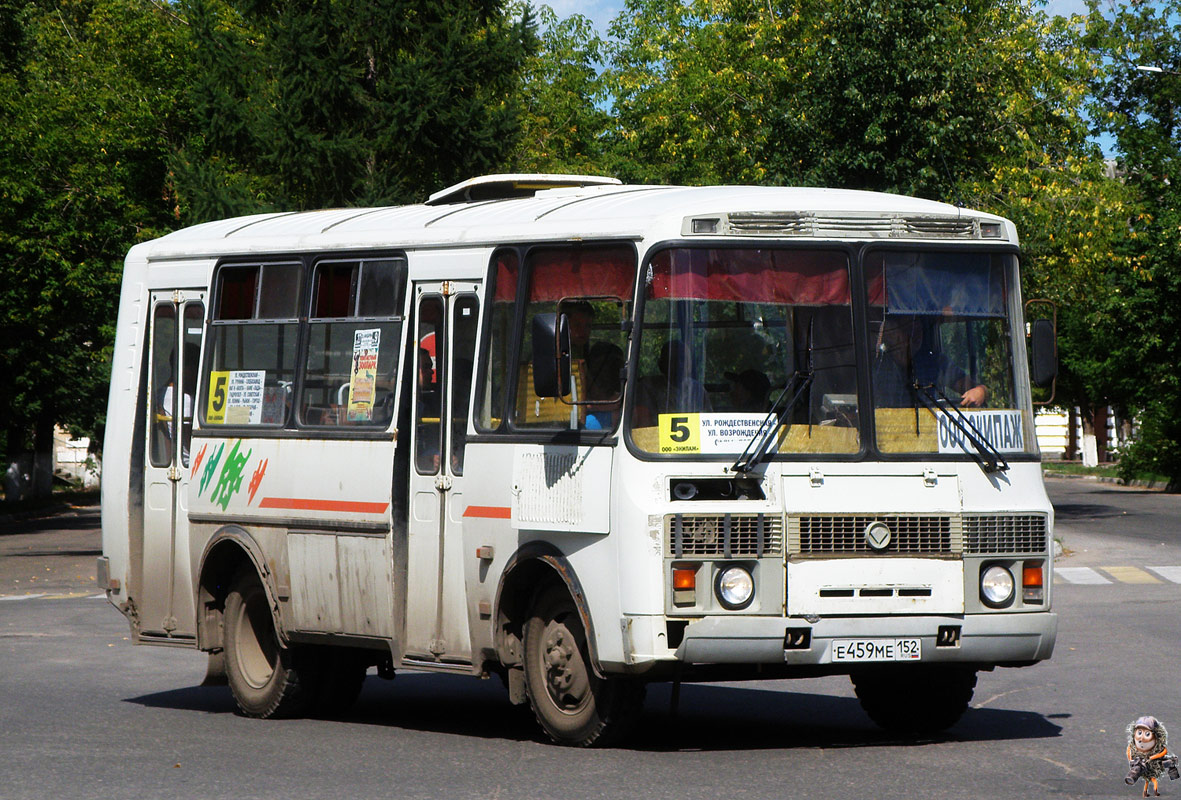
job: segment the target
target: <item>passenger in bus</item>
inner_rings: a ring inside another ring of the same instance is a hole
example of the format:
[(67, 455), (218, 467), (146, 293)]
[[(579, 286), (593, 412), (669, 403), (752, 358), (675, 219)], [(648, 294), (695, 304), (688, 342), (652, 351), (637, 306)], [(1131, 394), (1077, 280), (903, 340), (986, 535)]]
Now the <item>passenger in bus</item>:
[(766, 412), (771, 385), (769, 379), (763, 372), (753, 369), (747, 369), (740, 373), (728, 372), (724, 373), (726, 379), (731, 382), (729, 397), (731, 410), (738, 412)]
[(430, 474), (438, 470), (440, 460), (441, 400), (434, 378), (434, 364), (430, 353), (424, 348), (419, 348), (418, 353), (417, 380), (417, 403), (416, 460), (419, 471)]
[(950, 390), (960, 395), (958, 405), (971, 408), (982, 407), (988, 399), (988, 388), (976, 380), (951, 360), (933, 350), (925, 341), (923, 318), (907, 315), (888, 316), (880, 327), (873, 369), (873, 383), (878, 407), (909, 407), (917, 402), (914, 385), (932, 387), (939, 393), (946, 393)]
[[(181, 408), (181, 433), (182, 463), (187, 465), (189, 460), (189, 447), (192, 433), (193, 413), (193, 393), (197, 384), (199, 349), (195, 344), (187, 343), (184, 348), (184, 377), (182, 385)], [(172, 417), (174, 405), (176, 368), (175, 363), (176, 353), (174, 349), (169, 355), (169, 363), (171, 379), (162, 392), (158, 417), (163, 426), (163, 433), (167, 439), (172, 440), (174, 427)]]
[(658, 362), (660, 375), (641, 378), (640, 416), (643, 424), (655, 425), (659, 414), (673, 412), (692, 412), (713, 411), (705, 386), (693, 377), (693, 363), (691, 349), (682, 340), (674, 338), (663, 343)]
[(562, 304), (561, 309), (567, 318), (571, 349), (571, 358), (572, 362), (580, 361), (584, 363), (589, 359), (591, 331), (594, 313), (593, 308), (589, 302), (582, 300)]
[(609, 342), (601, 341), (594, 344), (589, 351), (587, 362), (588, 377), (587, 400), (599, 402), (588, 407), (584, 427), (589, 430), (610, 430), (614, 428), (621, 402), (621, 375), (625, 362), (622, 350), (616, 345)]

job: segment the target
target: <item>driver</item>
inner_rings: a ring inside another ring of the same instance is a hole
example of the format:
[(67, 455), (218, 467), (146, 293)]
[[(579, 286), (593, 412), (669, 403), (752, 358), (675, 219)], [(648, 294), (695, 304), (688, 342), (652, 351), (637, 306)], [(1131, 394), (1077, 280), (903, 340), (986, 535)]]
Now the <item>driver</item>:
[(898, 315), (887, 317), (880, 330), (873, 370), (874, 387), (878, 407), (904, 407), (914, 404), (914, 385), (930, 386), (943, 393), (950, 389), (960, 395), (959, 406), (971, 408), (983, 407), (989, 395), (988, 388), (974, 379), (953, 362), (925, 345), (923, 321), (918, 316)]

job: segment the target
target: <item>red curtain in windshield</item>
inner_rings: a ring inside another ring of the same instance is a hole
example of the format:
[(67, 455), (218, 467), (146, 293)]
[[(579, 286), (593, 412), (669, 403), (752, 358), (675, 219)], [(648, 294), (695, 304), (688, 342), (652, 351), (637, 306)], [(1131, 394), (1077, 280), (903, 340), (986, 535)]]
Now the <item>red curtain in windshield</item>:
[(843, 252), (763, 249), (677, 249), (663, 251), (654, 258), (652, 276), (647, 295), (653, 299), (694, 299), (802, 305), (847, 305), (851, 300), (846, 256)]

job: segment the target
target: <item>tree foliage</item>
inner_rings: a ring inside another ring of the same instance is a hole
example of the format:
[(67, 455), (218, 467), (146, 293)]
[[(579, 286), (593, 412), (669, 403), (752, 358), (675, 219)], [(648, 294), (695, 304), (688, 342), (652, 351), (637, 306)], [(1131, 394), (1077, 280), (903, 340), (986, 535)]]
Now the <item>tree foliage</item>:
[(182, 34), (169, 10), (141, 0), (65, 0), (61, 2), (23, 3), (6, 0), (0, 29), (6, 43), (0, 86), (0, 208), (0, 371), (0, 417), (5, 421), (0, 453), (15, 455), (37, 442), (46, 448), (56, 422), (82, 433), (94, 432), (105, 410), (109, 359), (115, 321), (114, 308), (123, 253), (135, 242), (166, 232), (176, 222), (165, 164), (184, 120)]
[(287, 0), (186, 0), (183, 7), (192, 27), (200, 76), (193, 87), (200, 124), (175, 163), (186, 220), (200, 220), (265, 209), (296, 209), (418, 201), (429, 192), (478, 173), (495, 171), (506, 163), (518, 137), (521, 98), (518, 90), (522, 67), (536, 44), (529, 10), (514, 19), (495, 0), (320, 0), (310, 3)]
[[(1092, 0), (1087, 16), (1050, 18), (1031, 0), (794, 0), (629, 0), (604, 39), (580, 15), (562, 19), (543, 7), (539, 35), (528, 3), (475, 0), (0, 0), (0, 259), (1, 456), (26, 448), (55, 421), (88, 432), (101, 422), (120, 262), (129, 245), (190, 222), (264, 210), (407, 202), (472, 175), (508, 170), (601, 173), (636, 182), (818, 185), (899, 192), (970, 205), (1011, 217), (1023, 235), (1025, 292), (1060, 304), (1061, 400), (1089, 407), (1107, 403), (1142, 412), (1144, 436), (1129, 461), (1181, 476), (1179, 311), (1181, 300), (1178, 109), (1181, 75), (1137, 71), (1139, 63), (1181, 72), (1180, 0), (1115, 5)], [(1090, 137), (1098, 130), (1114, 138), (1121, 162), (1113, 175)]]
[[(1168, 476), (1175, 487), (1181, 486), (1181, 401), (1181, 338), (1176, 334), (1181, 327), (1181, 198), (1176, 187), (1181, 186), (1181, 0), (1103, 7), (1091, 0), (1085, 41), (1105, 63), (1091, 85), (1101, 127), (1114, 136), (1120, 154), (1119, 165), (1134, 206), (1125, 236), (1117, 243), (1116, 252), (1134, 266), (1111, 275), (1113, 306), (1109, 336), (1103, 343), (1122, 371), (1121, 400), (1141, 412), (1141, 436), (1120, 467), (1128, 474), (1146, 469)], [(1137, 69), (1144, 64), (1164, 71), (1147, 72)]]

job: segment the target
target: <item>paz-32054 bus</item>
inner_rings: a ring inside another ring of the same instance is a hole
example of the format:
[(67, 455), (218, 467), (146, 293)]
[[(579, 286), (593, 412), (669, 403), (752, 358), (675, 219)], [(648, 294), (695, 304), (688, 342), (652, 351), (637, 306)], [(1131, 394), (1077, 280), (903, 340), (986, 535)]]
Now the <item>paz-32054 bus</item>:
[[(980, 670), (1033, 664), (1051, 656), (1057, 623), (1051, 608), (1052, 509), (1043, 488), (1034, 429), (1016, 233), (1009, 220), (930, 201), (862, 192), (790, 188), (629, 186), (601, 177), (526, 175), (477, 178), (406, 207), (267, 214), (199, 225), (132, 248), (123, 275), (104, 456), (102, 589), (129, 621), (135, 642), (205, 650), (247, 716), (337, 712), (354, 702), (369, 668), (388, 678), (400, 667), (502, 677), (513, 703), (527, 703), (555, 742), (582, 745), (610, 740), (637, 714), (646, 682), (850, 674), (863, 707), (878, 724), (908, 732), (943, 729), (965, 712)], [(1045, 373), (1047, 336), (1032, 357)]]

